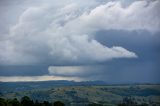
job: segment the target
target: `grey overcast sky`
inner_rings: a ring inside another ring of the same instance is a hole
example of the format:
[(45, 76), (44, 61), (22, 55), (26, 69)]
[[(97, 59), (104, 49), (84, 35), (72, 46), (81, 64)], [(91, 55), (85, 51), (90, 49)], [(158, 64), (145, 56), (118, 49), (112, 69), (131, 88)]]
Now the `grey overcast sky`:
[(60, 0), (28, 0), (24, 1), (20, 0), (0, 0), (0, 81), (32, 81), (55, 80), (73, 80), (77, 81), (90, 80), (102, 80), (111, 83), (160, 83), (160, 71), (159, 69), (160, 63), (160, 1), (158, 0)]

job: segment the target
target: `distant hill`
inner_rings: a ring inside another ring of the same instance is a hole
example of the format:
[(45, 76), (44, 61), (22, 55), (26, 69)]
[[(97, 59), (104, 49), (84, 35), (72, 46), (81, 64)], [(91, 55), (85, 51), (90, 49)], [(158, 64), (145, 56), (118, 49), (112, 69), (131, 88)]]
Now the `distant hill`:
[(95, 103), (102, 104), (105, 106), (115, 106), (123, 101), (123, 98), (127, 97), (131, 97), (138, 103), (146, 103), (150, 105), (148, 106), (156, 104), (156, 106), (160, 106), (160, 85), (156, 84), (115, 84), (117, 85), (111, 84), (107, 84), (106, 82), (100, 81), (93, 81), (79, 82), (60, 80), (62, 81), (51, 81), (31, 82), (0, 82), (0, 97), (7, 99), (11, 99), (15, 98), (19, 99), (23, 97), (23, 96), (27, 96), (31, 98), (33, 100), (44, 101), (48, 101), (52, 102), (60, 100), (67, 104), (66, 106), (83, 106), (86, 104), (91, 103)]
[(55, 87), (68, 86), (89, 86), (98, 85), (96, 86), (101, 85), (107, 85), (107, 83), (103, 81), (89, 81), (77, 82), (73, 81), (61, 80), (58, 80), (54, 81), (45, 81), (29, 82), (0, 82), (0, 90), (1, 92), (5, 90), (6, 91), (22, 91), (31, 90), (39, 88), (43, 89), (47, 89)]

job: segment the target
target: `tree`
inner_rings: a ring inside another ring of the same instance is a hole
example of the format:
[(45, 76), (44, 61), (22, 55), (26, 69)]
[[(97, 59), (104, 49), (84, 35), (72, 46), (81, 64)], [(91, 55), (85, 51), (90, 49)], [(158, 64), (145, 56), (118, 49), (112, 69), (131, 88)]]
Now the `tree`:
[(90, 104), (86, 105), (88, 106), (104, 106), (102, 104), (92, 103)]
[(54, 102), (53, 106), (65, 106), (63, 102), (59, 101), (55, 101), (57, 102)]
[(141, 103), (143, 104), (140, 104), (140, 106), (147, 106), (149, 105), (145, 103)]
[(12, 106), (20, 106), (21, 105), (19, 101), (18, 102), (17, 98), (14, 98), (11, 102)]
[(5, 99), (1, 98), (0, 99), (0, 106), (5, 106), (6, 102)]
[(52, 106), (51, 103), (47, 102), (49, 101), (45, 101), (42, 103), (46, 106)]
[(40, 104), (37, 99), (34, 104), (34, 106), (39, 106)]
[(23, 96), (25, 97), (22, 97), (21, 102), (22, 106), (33, 106), (34, 104), (32, 100), (27, 96)]

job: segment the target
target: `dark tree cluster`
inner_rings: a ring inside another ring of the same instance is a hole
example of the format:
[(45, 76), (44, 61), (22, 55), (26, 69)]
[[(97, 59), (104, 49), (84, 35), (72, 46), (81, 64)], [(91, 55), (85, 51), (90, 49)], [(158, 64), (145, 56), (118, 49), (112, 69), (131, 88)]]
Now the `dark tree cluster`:
[(138, 104), (135, 100), (134, 98), (130, 97), (126, 97), (124, 98), (122, 103), (118, 104), (118, 106), (148, 106), (148, 104), (144, 103)]
[(104, 106), (102, 104), (92, 103), (90, 104), (86, 105), (88, 106)]
[(23, 96), (19, 102), (16, 98), (14, 99), (12, 99), (6, 100), (2, 98), (0, 98), (0, 106), (65, 106), (65, 104), (63, 102), (59, 101), (57, 101), (53, 103), (51, 103), (47, 101), (39, 102), (40, 101), (35, 101), (35, 102), (28, 97), (26, 96), (24, 96), (24, 98)]

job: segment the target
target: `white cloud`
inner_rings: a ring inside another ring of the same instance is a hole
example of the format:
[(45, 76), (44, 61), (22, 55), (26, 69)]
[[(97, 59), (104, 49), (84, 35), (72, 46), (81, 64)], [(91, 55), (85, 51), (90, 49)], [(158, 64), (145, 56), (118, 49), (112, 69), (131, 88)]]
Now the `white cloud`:
[(74, 67), (64, 66), (63, 67), (57, 66), (52, 67), (54, 66), (52, 66), (48, 68), (49, 73), (55, 75), (64, 75), (64, 72), (66, 76), (67, 75), (77, 74), (81, 73), (81, 68), (80, 70), (81, 67), (74, 66), (76, 67), (72, 66)]
[(108, 71), (108, 66), (104, 65), (83, 65), (81, 66), (49, 66), (48, 69), (49, 75), (59, 76), (64, 77), (77, 77), (81, 78), (85, 80), (102, 80), (101, 78), (103, 77), (107, 79), (108, 77), (109, 76), (105, 73), (110, 71), (109, 69)]
[[(90, 73), (91, 69), (89, 66), (49, 66), (48, 69), (50, 75), (63, 76), (73, 76), (71, 77), (76, 76), (83, 76), (84, 78), (84, 74), (87, 75), (85, 74)], [(92, 71), (94, 71), (93, 68)]]
[(63, 80), (74, 81), (72, 80), (77, 81), (84, 81), (84, 79), (77, 77), (67, 77), (55, 76), (51, 76), (45, 75), (43, 76), (0, 76), (0, 82), (19, 82), (34, 81), (43, 81), (58, 80)]
[(158, 32), (160, 28), (160, 23), (159, 19), (160, 15), (159, 16), (160, 6), (159, 8), (160, 3), (158, 0), (153, 2), (141, 1), (136, 1), (134, 2), (130, 5), (126, 7), (123, 7), (120, 1), (113, 2), (109, 2), (103, 5), (100, 5), (93, 9), (88, 13), (87, 12), (85, 13), (75, 20), (69, 23), (69, 24), (67, 27), (71, 25), (72, 26), (76, 23), (80, 24), (77, 27), (76, 25), (78, 31), (83, 33), (86, 32), (86, 33), (90, 32), (94, 32), (100, 30), (127, 30), (131, 31), (136, 30), (146, 30), (150, 32)]
[(55, 9), (54, 6), (48, 6), (52, 4), (42, 6), (42, 5), (34, 7), (28, 7), (19, 18), (19, 20), (16, 25), (13, 26), (10, 31), (9, 39), (0, 41), (0, 64), (23, 64), (44, 63), (49, 61), (54, 64), (80, 63), (101, 62), (112, 59), (117, 58), (134, 58), (138, 56), (134, 53), (122, 47), (116, 46), (110, 48), (98, 42), (94, 37), (94, 33), (100, 30), (111, 30), (109, 29), (118, 30), (125, 30), (129, 31), (138, 30), (146, 30), (152, 32), (159, 31), (160, 25), (159, 17), (158, 13), (159, 9), (159, 0), (148, 3), (145, 1), (134, 1), (131, 5), (127, 7), (123, 7), (119, 1), (113, 2), (108, 2), (105, 4), (97, 6), (93, 8), (95, 5), (88, 5), (91, 7), (85, 8), (80, 4), (76, 3), (72, 3), (65, 6), (61, 7)]

